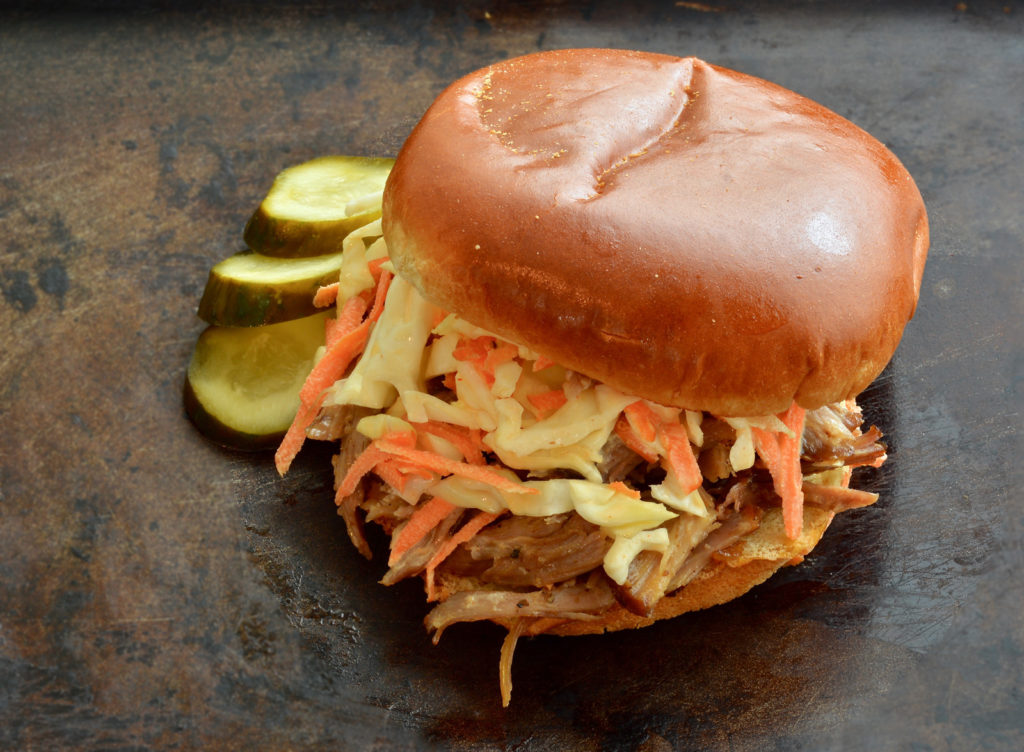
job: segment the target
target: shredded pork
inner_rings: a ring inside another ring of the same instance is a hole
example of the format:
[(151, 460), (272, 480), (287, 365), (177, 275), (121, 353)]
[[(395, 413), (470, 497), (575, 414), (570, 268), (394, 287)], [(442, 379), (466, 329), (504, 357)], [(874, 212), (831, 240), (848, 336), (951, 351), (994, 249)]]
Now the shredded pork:
[(596, 577), (583, 584), (563, 584), (552, 588), (526, 591), (490, 590), (468, 590), (457, 593), (433, 609), (427, 616), (425, 622), (428, 629), (434, 633), (434, 643), (438, 641), (444, 629), (455, 623), (486, 620), (512, 620), (527, 617), (544, 617), (564, 619), (593, 619), (613, 605), (615, 601), (607, 581)]
[(802, 486), (805, 503), (825, 509), (834, 513), (867, 506), (874, 504), (878, 498), (878, 494), (855, 489), (832, 486), (827, 486), (805, 482)]
[[(689, 583), (711, 560), (714, 554), (731, 546), (758, 527), (762, 510), (781, 504), (767, 472), (759, 465), (737, 474), (729, 464), (729, 452), (737, 433), (726, 422), (705, 414), (702, 424), (702, 445), (696, 454), (708, 493), (703, 492), (709, 516), (679, 515), (663, 525), (669, 536), (665, 551), (642, 550), (630, 563), (625, 583), (616, 586), (604, 573), (601, 565), (613, 541), (603, 530), (574, 512), (538, 517), (505, 515), (454, 548), (439, 567), (446, 583), (446, 599), (431, 612), (426, 623), (439, 635), (450, 623), (488, 619), (501, 620), (540, 616), (589, 619), (618, 603), (636, 614), (649, 615), (659, 600)], [(801, 454), (805, 473), (872, 463), (886, 455), (877, 428), (860, 431), (863, 420), (857, 404), (849, 401), (807, 412)], [(379, 480), (366, 480), (353, 494), (339, 501), (339, 513), (356, 548), (367, 557), (370, 552), (358, 510), (394, 537), (415, 508)], [(649, 464), (613, 433), (604, 447), (598, 468), (606, 484), (627, 481), (649, 499), (649, 487), (664, 481), (664, 470)], [(466, 516), (458, 507), (387, 570), (382, 580), (385, 585), (422, 574), (430, 561), (443, 549)], [(878, 495), (851, 489), (805, 482), (802, 487), (806, 504), (835, 512), (870, 505)], [(336, 478), (342, 478), (369, 440), (351, 430), (343, 434), (335, 464)], [(317, 430), (329, 434), (353, 423), (366, 412), (360, 409), (333, 411), (319, 420)], [(587, 587), (576, 584), (589, 577)]]
[(510, 516), (484, 530), (462, 545), (446, 565), (446, 570), (457, 574), (474, 576), (487, 583), (509, 587), (542, 587), (565, 581), (599, 568), (612, 541), (597, 528), (574, 512), (546, 517)]
[(710, 561), (714, 554), (727, 548), (758, 528), (760, 520), (760, 510), (755, 506), (747, 506), (730, 515), (699, 544), (692, 550), (683, 562), (673, 574), (666, 589), (667, 592), (673, 592), (689, 583)]
[[(391, 565), (381, 580), (383, 585), (392, 585), (408, 577), (417, 575), (423, 572), (428, 563), (433, 557), (446, 543), (464, 513), (463, 509), (458, 508), (449, 514), (423, 538)], [(400, 526), (393, 537), (392, 542), (396, 541)]]
[(602, 460), (597, 466), (604, 482), (609, 483), (624, 481), (635, 470), (645, 463), (644, 459), (631, 450), (614, 432), (602, 449)]
[[(358, 551), (367, 559), (372, 559), (372, 552), (365, 536), (362, 519), (356, 511), (366, 501), (366, 490), (364, 485), (360, 485), (352, 493), (337, 501), (338, 513), (344, 520), (349, 538)], [(335, 486), (337, 487), (355, 460), (369, 444), (369, 439), (355, 431), (350, 431), (341, 438), (339, 453), (333, 459)]]
[(685, 515), (670, 520), (665, 526), (669, 533), (669, 547), (663, 554), (653, 551), (643, 551), (633, 560), (625, 583), (616, 588), (616, 597), (623, 606), (632, 612), (642, 616), (650, 615), (658, 601), (668, 593), (672, 579), (696, 546), (707, 537), (709, 531), (718, 525), (714, 518)]
[[(441, 599), (424, 620), (436, 643), (446, 628), (456, 623), (490, 620), (510, 625), (502, 647), (499, 674), (503, 705), (507, 705), (512, 691), (511, 660), (521, 634), (542, 631), (567, 620), (596, 620), (618, 605), (639, 616), (650, 616), (661, 599), (690, 584), (719, 555), (758, 529), (764, 510), (782, 505), (770, 472), (758, 458), (753, 467), (737, 472), (729, 459), (739, 434), (729, 423), (704, 413), (698, 424), (693, 455), (703, 483), (698, 492), (705, 508), (679, 514), (661, 525), (665, 539), (655, 547), (632, 552), (623, 583), (615, 584), (605, 569), (615, 540), (609, 532), (573, 511), (538, 517), (478, 511), (456, 506), (391, 564), (380, 582), (389, 586), (409, 577), (424, 576), (429, 600)], [(876, 427), (862, 431), (862, 413), (852, 400), (806, 412), (800, 451), (800, 465), (803, 476), (831, 471), (829, 484), (802, 482), (803, 504), (836, 512), (874, 504), (878, 495), (834, 485), (836, 473), (848, 475), (850, 467), (881, 464), (886, 454)], [(363, 522), (379, 524), (395, 543), (404, 527), (414, 523), (418, 495), (405, 488), (401, 494), (378, 478), (366, 476), (350, 494), (336, 500), (349, 537), (362, 556), (371, 557)], [(596, 468), (603, 482), (652, 502), (655, 487), (670, 480), (666, 466), (648, 461), (616, 431), (606, 441)], [(362, 408), (325, 408), (309, 431), (309, 436), (340, 441), (334, 467), (337, 487), (372, 442), (353, 428), (370, 412)], [(430, 391), (447, 403), (453, 395), (437, 378)], [(559, 468), (540, 476), (548, 478), (573, 478), (574, 473)], [(569, 377), (566, 389), (587, 387), (584, 379)], [(497, 465), (494, 455), (483, 446), (483, 459)], [(439, 591), (435, 586), (438, 576), (444, 584)]]
[(355, 426), (362, 417), (372, 414), (370, 409), (353, 405), (331, 405), (323, 408), (319, 411), (315, 420), (306, 430), (307, 437), (317, 440), (333, 441), (345, 438), (355, 432)]
[(827, 405), (806, 413), (802, 446), (803, 472), (807, 473), (840, 465), (853, 467), (874, 464), (885, 457), (885, 447), (880, 443), (881, 433), (874, 425), (862, 433), (860, 429), (863, 419), (860, 409), (851, 400), (833, 405)]
[[(699, 486), (683, 511), (621, 548), (619, 533), (586, 520), (578, 510), (535, 516), (462, 507), (439, 496), (438, 521), (422, 522), (418, 489), (428, 488), (433, 480), (398, 476), (402, 489), (392, 489), (381, 478), (364, 475), (352, 492), (337, 499), (338, 511), (355, 548), (368, 559), (372, 552), (364, 532), (364, 522), (377, 523), (391, 537), (393, 549), (403, 530), (412, 531), (380, 581), (387, 586), (411, 577), (425, 578), (429, 600), (441, 599), (424, 620), (436, 643), (448, 625), (491, 619), (511, 627), (502, 649), (500, 676), (504, 704), (511, 693), (511, 659), (520, 634), (541, 631), (568, 620), (593, 620), (620, 606), (637, 615), (650, 616), (661, 600), (693, 581), (715, 558), (758, 528), (764, 510), (782, 505), (770, 466), (741, 444), (743, 420), (730, 422), (706, 414), (687, 417), (686, 433), (696, 445), (674, 445), (672, 461), (651, 462), (651, 441), (669, 440), (655, 425), (644, 424), (642, 411), (634, 413), (635, 426), (621, 413), (618, 426), (603, 445), (595, 468), (603, 484), (647, 503), (663, 497), (666, 484), (683, 482), (678, 472), (688, 449)], [(835, 485), (853, 467), (880, 464), (886, 457), (877, 427), (862, 430), (863, 416), (853, 400), (806, 412), (799, 450), (800, 473), (822, 482), (802, 482), (802, 504), (837, 512), (873, 504), (878, 495)], [(308, 430), (309, 437), (339, 441), (339, 451), (333, 462), (337, 488), (352, 471), (357, 476), (372, 441), (354, 428), (361, 419), (376, 412), (359, 407), (325, 407)], [(457, 427), (421, 424), (426, 432), (449, 437), (466, 462), (462, 471), (479, 476), (479, 461), (501, 466), (491, 448)], [(570, 372), (562, 388), (569, 400), (591, 386), (591, 381)], [(437, 378), (430, 381), (430, 394), (447, 406), (455, 396), (447, 380)], [(530, 474), (545, 479), (578, 477), (574, 471), (560, 468)], [(734, 461), (753, 465), (740, 470), (732, 466)], [(401, 455), (395, 455), (396, 472), (401, 472)], [(517, 471), (518, 479), (527, 480), (527, 472)]]

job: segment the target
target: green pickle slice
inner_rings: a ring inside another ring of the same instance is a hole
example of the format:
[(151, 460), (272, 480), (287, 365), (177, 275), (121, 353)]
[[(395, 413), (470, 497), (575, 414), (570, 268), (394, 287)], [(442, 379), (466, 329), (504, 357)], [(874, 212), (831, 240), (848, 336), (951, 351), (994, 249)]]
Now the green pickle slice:
[(341, 242), (348, 233), (379, 218), (381, 214), (381, 196), (387, 177), (394, 163), (394, 159), (342, 156), (328, 156), (315, 159), (284, 170), (277, 177), (267, 195), (247, 224), (243, 238), (250, 249), (267, 256), (295, 258), (333, 253), (341, 250)]
[(312, 367), (316, 351), (324, 342), (325, 319), (334, 312), (322, 313), (272, 325), (247, 328), (210, 326), (198, 338), (187, 373), (184, 391), (185, 408), (190, 419), (203, 434), (217, 443), (234, 448), (252, 450), (275, 448), (287, 430), (299, 408), (299, 392)]
[(212, 268), (198, 310), (198, 315), (209, 324), (220, 326), (247, 327), (272, 324), (312, 315), (318, 310), (312, 302), (318, 287), (338, 281), (343, 254), (339, 253), (300, 259), (286, 259), (270, 257), (248, 251), (244, 251), (227, 258)]

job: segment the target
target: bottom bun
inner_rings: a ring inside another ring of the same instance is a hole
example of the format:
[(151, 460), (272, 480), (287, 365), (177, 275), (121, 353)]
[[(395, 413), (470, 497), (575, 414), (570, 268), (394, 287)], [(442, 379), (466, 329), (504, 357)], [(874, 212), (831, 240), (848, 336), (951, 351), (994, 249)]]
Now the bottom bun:
[[(719, 553), (690, 583), (660, 600), (649, 616), (640, 616), (618, 605), (593, 620), (571, 620), (537, 619), (523, 630), (523, 635), (551, 634), (564, 636), (594, 634), (645, 627), (657, 621), (722, 604), (739, 597), (768, 579), (778, 570), (790, 563), (797, 563), (817, 545), (834, 516), (832, 512), (815, 507), (805, 506), (802, 535), (796, 540), (789, 540), (784, 533), (781, 509), (766, 510), (759, 527), (732, 546)], [(512, 622), (498, 621), (508, 629)]]

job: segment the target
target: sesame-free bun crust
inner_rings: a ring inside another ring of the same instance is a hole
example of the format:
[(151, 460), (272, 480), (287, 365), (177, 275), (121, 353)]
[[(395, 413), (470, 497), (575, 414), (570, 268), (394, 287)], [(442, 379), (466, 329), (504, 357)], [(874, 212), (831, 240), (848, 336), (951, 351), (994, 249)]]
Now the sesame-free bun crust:
[(803, 531), (798, 539), (792, 541), (786, 537), (780, 509), (769, 510), (762, 519), (761, 526), (711, 562), (686, 586), (658, 601), (650, 616), (640, 616), (618, 605), (594, 620), (577, 620), (565, 621), (549, 626), (539, 621), (533, 630), (527, 628), (526, 633), (539, 632), (560, 635), (592, 634), (644, 627), (660, 620), (722, 604), (739, 597), (770, 578), (778, 570), (810, 553), (820, 540), (833, 517), (832, 513), (819, 508), (805, 507)]
[[(641, 616), (618, 604), (592, 619), (535, 618), (525, 628), (523, 634), (584, 635), (640, 628), (661, 620), (722, 604), (739, 597), (769, 578), (785, 565), (797, 563), (817, 545), (833, 518), (833, 513), (820, 508), (804, 507), (803, 529), (798, 539), (792, 540), (786, 536), (781, 511), (777, 508), (766, 510), (758, 528), (715, 557), (685, 586), (659, 600), (649, 615)], [(458, 576), (445, 583), (443, 576), (441, 589), (446, 595), (461, 589)], [(513, 620), (493, 619), (497, 624), (512, 629)]]
[[(817, 545), (834, 517), (834, 513), (818, 507), (804, 506), (801, 536), (794, 540), (786, 535), (781, 509), (777, 507), (764, 510), (758, 528), (716, 555), (687, 585), (659, 599), (650, 614), (641, 616), (618, 604), (599, 614), (587, 618), (531, 617), (522, 634), (584, 635), (645, 627), (657, 621), (722, 604), (739, 597), (768, 579), (783, 566), (797, 563)], [(441, 601), (461, 591), (499, 589), (477, 579), (439, 571), (435, 575), (435, 585)], [(494, 622), (508, 629), (513, 627), (515, 619), (493, 618)]]
[(384, 234), (397, 271), (437, 305), (588, 376), (652, 401), (725, 415), (758, 415), (782, 411), (794, 401), (809, 409), (857, 395), (888, 363), (916, 304), (929, 239), (925, 209), (913, 180), (894, 155), (864, 131), (818, 104), (774, 84), (690, 58), (615, 50), (561, 50), (514, 58), (459, 79), (439, 96), (405, 143), (386, 186), (383, 207)]

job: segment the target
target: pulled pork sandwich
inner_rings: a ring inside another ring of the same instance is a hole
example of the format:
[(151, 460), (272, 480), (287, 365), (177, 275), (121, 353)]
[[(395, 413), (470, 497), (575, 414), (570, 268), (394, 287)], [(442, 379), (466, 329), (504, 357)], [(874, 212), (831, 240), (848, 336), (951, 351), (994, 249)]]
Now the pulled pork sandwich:
[(882, 144), (840, 116), (784, 88), (692, 58), (592, 48), (539, 53), (494, 64), (454, 83), (438, 97), (406, 142), (386, 183), (382, 221), (349, 235), (328, 344), (303, 392), (303, 406), (277, 457), (283, 472), (305, 437), (340, 441), (335, 466), (338, 509), (357, 548), (369, 557), (363, 521), (380, 524), (392, 539), (384, 584), (421, 576), (433, 605), (425, 622), (436, 638), (455, 622), (490, 620), (509, 628), (500, 663), (503, 700), (509, 701), (511, 652), (519, 635), (592, 633), (636, 627), (736, 598), (812, 550), (837, 512), (872, 504), (877, 495), (848, 488), (852, 467), (880, 465), (886, 457), (879, 430), (865, 427), (855, 398), (888, 363), (915, 308), (928, 244), (926, 212), (911, 175)]

